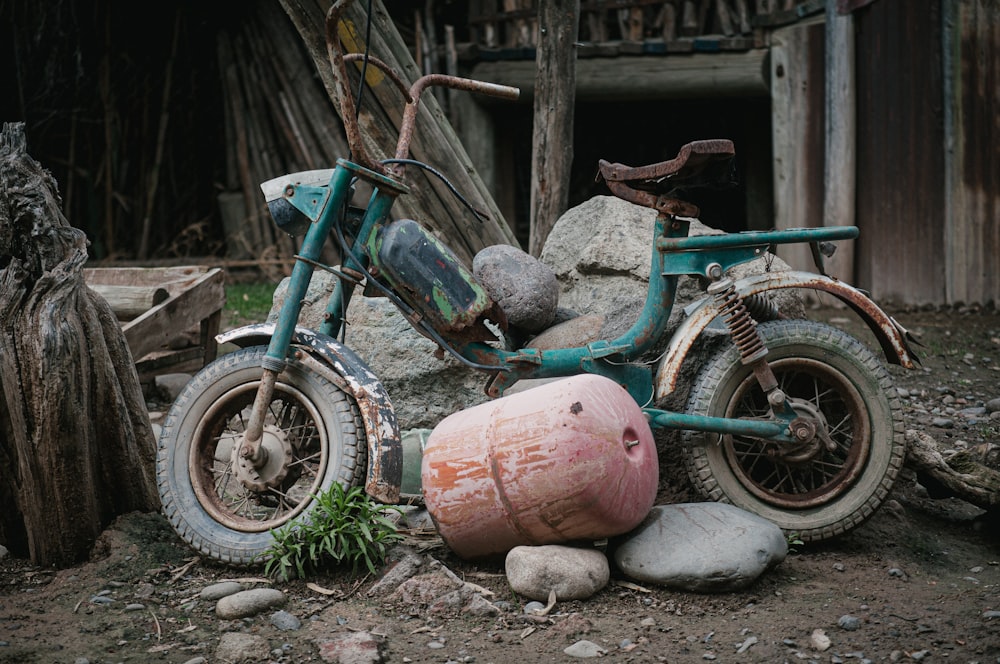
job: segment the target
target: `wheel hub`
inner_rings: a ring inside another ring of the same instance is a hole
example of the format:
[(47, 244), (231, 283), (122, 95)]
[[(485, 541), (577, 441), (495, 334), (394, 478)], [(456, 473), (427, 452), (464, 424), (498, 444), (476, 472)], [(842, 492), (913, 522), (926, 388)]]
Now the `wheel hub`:
[(236, 476), (245, 487), (254, 492), (264, 492), (270, 489), (278, 488), (288, 475), (289, 466), (293, 457), (293, 448), (284, 431), (272, 425), (265, 425), (260, 443), (260, 461), (255, 465), (252, 460), (243, 456), (240, 452), (243, 446), (243, 436), (233, 445), (230, 456)]
[(789, 425), (790, 433), (797, 443), (780, 443), (772, 451), (776, 460), (789, 465), (799, 465), (808, 464), (825, 450), (831, 450), (836, 446), (829, 434), (826, 419), (822, 412), (811, 403), (798, 399), (789, 399), (790, 404), (799, 415)]

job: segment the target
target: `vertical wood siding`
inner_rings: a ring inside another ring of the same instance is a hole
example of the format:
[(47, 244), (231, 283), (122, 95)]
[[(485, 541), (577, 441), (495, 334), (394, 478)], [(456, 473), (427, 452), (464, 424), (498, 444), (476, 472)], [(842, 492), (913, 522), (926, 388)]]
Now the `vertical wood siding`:
[(863, 233), (857, 247), (857, 282), (880, 300), (915, 304), (943, 302), (945, 295), (945, 204), (944, 99), (942, 69), (942, 0), (919, 2), (876, 2), (855, 12), (857, 97), (857, 224)]
[(947, 0), (953, 32), (946, 53), (946, 89), (949, 94), (947, 145), (953, 146), (948, 167), (949, 223), (946, 228), (946, 239), (948, 288), (947, 301), (955, 303), (985, 303), (1000, 300), (1000, 0)]
[[(772, 137), (774, 156), (774, 204), (775, 228), (823, 226), (825, 89), (824, 25), (820, 23), (782, 27), (774, 32), (771, 43), (772, 117)], [(794, 269), (816, 269), (809, 249), (806, 245), (784, 245), (778, 249), (778, 255)]]

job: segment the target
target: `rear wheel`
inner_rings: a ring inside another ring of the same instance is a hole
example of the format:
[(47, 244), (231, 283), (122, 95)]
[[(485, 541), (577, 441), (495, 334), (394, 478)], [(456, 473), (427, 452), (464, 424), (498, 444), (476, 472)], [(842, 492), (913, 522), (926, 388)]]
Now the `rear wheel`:
[(257, 562), (274, 541), (270, 531), (306, 518), (314, 505), (314, 496), (331, 488), (336, 481), (346, 488), (361, 483), (366, 468), (366, 449), (358, 408), (352, 399), (323, 376), (291, 359), (278, 378), (266, 415), (262, 443), (267, 460), (256, 467), (240, 456), (238, 452), (258, 387), (266, 347), (252, 347), (224, 356), (198, 373), (181, 392), (168, 414), (159, 441), (157, 472), (162, 509), (179, 535), (197, 550), (220, 561), (242, 564)]
[[(867, 347), (837, 328), (808, 320), (766, 322), (758, 326), (769, 352), (767, 358), (777, 380), (798, 415), (815, 426), (816, 436), (800, 443), (779, 443), (760, 438), (687, 431), (683, 432), (685, 463), (691, 483), (708, 499), (730, 503), (764, 517), (804, 541), (818, 541), (837, 536), (867, 520), (883, 502), (903, 465), (905, 448), (901, 408), (888, 371)], [(767, 419), (771, 411), (751, 369), (741, 363), (738, 350), (731, 343), (717, 351), (696, 377), (686, 410), (693, 415)]]

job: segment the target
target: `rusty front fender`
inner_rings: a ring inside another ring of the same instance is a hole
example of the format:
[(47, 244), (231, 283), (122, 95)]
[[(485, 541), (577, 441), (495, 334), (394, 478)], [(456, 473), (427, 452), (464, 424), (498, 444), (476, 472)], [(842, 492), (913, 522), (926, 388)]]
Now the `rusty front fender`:
[[(385, 389), (378, 378), (353, 350), (330, 337), (298, 326), (291, 338), (296, 359), (321, 374), (353, 397), (357, 403), (361, 414), (367, 443), (368, 463), (365, 492), (385, 504), (394, 504), (399, 501), (402, 478), (402, 445), (395, 413)], [(274, 332), (275, 324), (266, 323), (246, 326), (219, 334), (216, 338), (219, 343), (231, 343), (243, 347), (267, 344)]]
[[(807, 289), (827, 292), (837, 297), (853, 309), (871, 330), (886, 356), (887, 362), (914, 369), (916, 357), (908, 344), (905, 330), (862, 291), (836, 279), (812, 273), (799, 271), (781, 271), (750, 276), (735, 282), (735, 288), (743, 296), (755, 295), (778, 289)], [(720, 313), (719, 305), (710, 297), (706, 297), (701, 303), (676, 329), (658, 367), (655, 388), (655, 398), (657, 402), (673, 392), (676, 387), (681, 367), (690, 349), (705, 329)]]

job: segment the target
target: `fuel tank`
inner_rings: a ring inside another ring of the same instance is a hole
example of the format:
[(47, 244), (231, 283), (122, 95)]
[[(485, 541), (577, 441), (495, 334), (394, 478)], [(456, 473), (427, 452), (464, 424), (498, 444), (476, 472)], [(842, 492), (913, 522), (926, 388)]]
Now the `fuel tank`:
[(469, 270), (460, 262), (451, 250), (415, 221), (403, 219), (389, 223), (380, 233), (378, 240), (377, 265), (380, 273), (390, 284), (395, 292), (440, 334), (447, 339), (459, 341), (491, 341), (497, 338), (483, 323), (489, 320), (506, 330), (506, 317)]
[(625, 389), (608, 378), (586, 374), (553, 382), (455, 413), (441, 421), (428, 437), (421, 462), (421, 480), (425, 504), (443, 540), (458, 556), (471, 559), (502, 555), (515, 546), (602, 539), (630, 531), (640, 524), (654, 504), (658, 483), (658, 460), (652, 432), (641, 410)]

